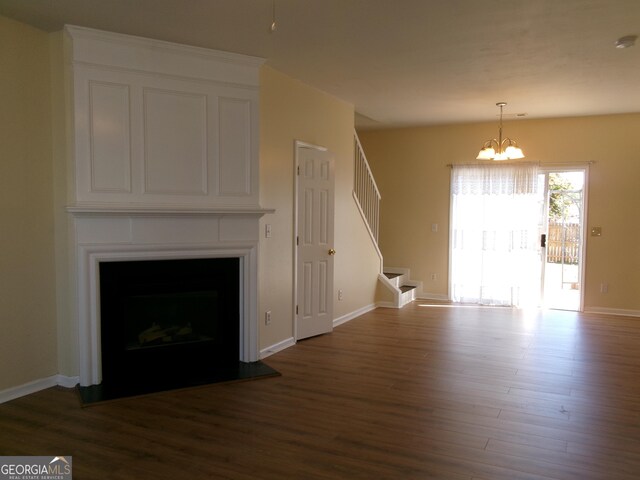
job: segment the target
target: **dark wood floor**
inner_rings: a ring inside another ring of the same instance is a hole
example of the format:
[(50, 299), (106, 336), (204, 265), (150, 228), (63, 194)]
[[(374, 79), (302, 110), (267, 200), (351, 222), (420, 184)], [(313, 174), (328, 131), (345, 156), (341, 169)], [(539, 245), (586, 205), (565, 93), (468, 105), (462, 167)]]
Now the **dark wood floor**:
[(640, 319), (555, 311), (529, 312), (499, 308), (433, 306), (416, 302), (401, 310), (378, 309), (337, 328), (332, 334), (309, 339), (266, 360), (282, 373), (281, 377), (160, 394), (81, 409), (75, 391), (52, 389), (0, 405), (0, 455), (73, 455), (74, 479), (363, 479), (540, 480), (638, 479), (640, 475)]

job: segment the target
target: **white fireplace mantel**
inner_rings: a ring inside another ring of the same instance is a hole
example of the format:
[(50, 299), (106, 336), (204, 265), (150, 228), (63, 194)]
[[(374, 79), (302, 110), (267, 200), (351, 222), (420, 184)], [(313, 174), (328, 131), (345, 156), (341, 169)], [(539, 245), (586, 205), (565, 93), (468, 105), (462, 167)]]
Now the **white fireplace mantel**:
[(83, 204), (81, 205), (73, 205), (67, 206), (67, 212), (72, 214), (76, 217), (119, 216), (125, 215), (130, 216), (162, 217), (189, 216), (196, 216), (200, 217), (207, 216), (260, 216), (270, 213), (274, 213), (275, 209), (268, 209), (248, 207), (194, 207), (170, 205), (165, 206), (159, 205), (154, 206), (146, 205), (105, 205)]
[(251, 362), (258, 360), (257, 313), (257, 265), (260, 212), (239, 215), (217, 214), (210, 212), (206, 215), (186, 215), (182, 213), (143, 214), (88, 212), (73, 213), (77, 310), (78, 323), (80, 384), (84, 386), (99, 384), (102, 379), (101, 372), (100, 303), (99, 268), (101, 262), (145, 260), (170, 260), (177, 259), (235, 257), (240, 258), (240, 276), (241, 280), (240, 297), (240, 361)]

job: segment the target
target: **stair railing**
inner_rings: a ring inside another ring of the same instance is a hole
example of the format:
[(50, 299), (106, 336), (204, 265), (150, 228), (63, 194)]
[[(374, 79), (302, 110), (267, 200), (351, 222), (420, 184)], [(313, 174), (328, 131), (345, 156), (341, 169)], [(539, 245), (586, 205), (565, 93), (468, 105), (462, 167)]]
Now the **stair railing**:
[(354, 196), (369, 230), (369, 232), (377, 248), (379, 233), (380, 194), (357, 134), (354, 131), (354, 152), (355, 160), (354, 191)]

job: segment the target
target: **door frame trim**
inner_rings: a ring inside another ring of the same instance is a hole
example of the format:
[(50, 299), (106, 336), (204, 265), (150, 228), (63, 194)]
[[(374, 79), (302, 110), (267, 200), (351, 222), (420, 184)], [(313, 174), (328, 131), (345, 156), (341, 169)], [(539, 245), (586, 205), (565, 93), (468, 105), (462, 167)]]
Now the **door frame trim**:
[(328, 151), (328, 148), (303, 141), (295, 139), (293, 145), (294, 152), (293, 159), (294, 161), (293, 168), (293, 237), (292, 241), (293, 273), (292, 317), (293, 321), (292, 329), (294, 341), (298, 342), (298, 329), (296, 308), (298, 299), (298, 251), (297, 246), (299, 205), (298, 204), (299, 180), (298, 170), (299, 164), (299, 149), (304, 148), (312, 149), (324, 152)]

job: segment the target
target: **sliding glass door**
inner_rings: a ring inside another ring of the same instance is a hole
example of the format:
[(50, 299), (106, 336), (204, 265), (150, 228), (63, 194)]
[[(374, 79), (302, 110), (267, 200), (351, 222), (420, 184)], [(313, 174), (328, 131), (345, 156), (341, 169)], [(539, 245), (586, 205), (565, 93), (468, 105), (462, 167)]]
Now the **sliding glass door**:
[(562, 170), (539, 169), (534, 165), (491, 165), (478, 166), (454, 166), (452, 170), (451, 201), (451, 250), (450, 289), (452, 300), (456, 302), (490, 305), (519, 306), (542, 306), (559, 309), (580, 310), (582, 305), (584, 234), (586, 169)]

